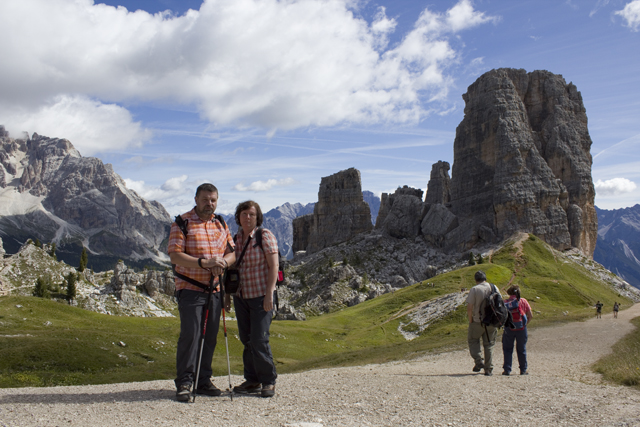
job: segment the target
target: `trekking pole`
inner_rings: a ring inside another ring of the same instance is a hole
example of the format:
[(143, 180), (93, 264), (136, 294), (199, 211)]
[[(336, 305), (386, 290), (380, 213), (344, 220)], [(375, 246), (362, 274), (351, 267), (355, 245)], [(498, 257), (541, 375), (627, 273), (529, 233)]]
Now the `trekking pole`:
[(209, 292), (207, 298), (205, 312), (203, 320), (203, 325), (201, 338), (200, 342), (199, 351), (198, 361), (195, 379), (193, 384), (192, 397), (192, 403), (195, 403), (196, 391), (197, 385), (199, 378), (199, 374), (201, 367), (202, 357), (205, 340), (205, 337), (208, 319), (212, 303), (213, 284), (211, 279)]
[(224, 332), (226, 353), (227, 362), (228, 368), (228, 373), (229, 387), (231, 402), (233, 399), (233, 388), (231, 382), (230, 362), (229, 355), (228, 339), (227, 335), (226, 320), (225, 304), (224, 285), (223, 276), (219, 276), (219, 281), (221, 289), (222, 305), (223, 328)]

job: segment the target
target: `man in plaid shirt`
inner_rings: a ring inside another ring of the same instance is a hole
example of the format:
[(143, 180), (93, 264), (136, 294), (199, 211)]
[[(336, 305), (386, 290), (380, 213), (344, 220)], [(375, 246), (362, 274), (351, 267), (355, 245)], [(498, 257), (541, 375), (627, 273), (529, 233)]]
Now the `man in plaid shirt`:
[[(210, 380), (212, 373), (212, 359), (216, 344), (222, 304), (219, 291), (218, 277), (223, 274), (225, 268), (235, 262), (234, 243), (226, 223), (214, 214), (218, 199), (218, 190), (213, 184), (201, 184), (197, 189), (195, 198), (196, 206), (190, 211), (180, 216), (186, 223), (186, 235), (175, 221), (172, 225), (168, 245), (168, 252), (177, 274), (175, 284), (180, 316), (180, 334), (178, 342), (176, 359), (177, 375), (175, 382), (177, 389), (176, 398), (180, 401), (188, 401), (192, 384), (196, 380), (196, 393), (217, 396), (222, 393)], [(212, 299), (213, 307), (209, 314), (199, 377), (195, 379), (199, 343), (208, 290), (210, 285), (215, 287)]]

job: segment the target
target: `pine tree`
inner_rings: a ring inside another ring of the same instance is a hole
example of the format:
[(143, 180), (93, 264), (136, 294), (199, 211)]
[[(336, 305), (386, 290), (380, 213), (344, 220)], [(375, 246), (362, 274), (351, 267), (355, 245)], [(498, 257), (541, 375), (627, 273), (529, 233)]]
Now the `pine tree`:
[(80, 261), (78, 269), (79, 272), (83, 272), (85, 269), (87, 265), (88, 261), (88, 255), (86, 250), (83, 246), (82, 252), (80, 257)]
[(39, 248), (43, 247), (42, 246), (41, 241), (40, 243), (39, 239), (36, 239), (34, 243), (35, 246)]
[(77, 277), (75, 273), (71, 272), (67, 275), (66, 280), (67, 286), (66, 293), (66, 297), (70, 304), (71, 300), (72, 300), (76, 298), (77, 294), (77, 286), (76, 288)]
[(47, 281), (41, 277), (38, 277), (36, 281), (35, 289), (34, 290), (33, 295), (37, 297), (46, 298), (50, 298), (50, 294)]
[(480, 255), (479, 253), (478, 258), (477, 264), (483, 264), (484, 262), (484, 260), (481, 253)]
[(53, 242), (52, 241), (50, 248), (49, 254), (55, 259), (53, 260), (57, 260), (56, 251), (56, 244)]
[(471, 266), (475, 265), (476, 264), (475, 260), (474, 255), (471, 251), (469, 255), (468, 265)]

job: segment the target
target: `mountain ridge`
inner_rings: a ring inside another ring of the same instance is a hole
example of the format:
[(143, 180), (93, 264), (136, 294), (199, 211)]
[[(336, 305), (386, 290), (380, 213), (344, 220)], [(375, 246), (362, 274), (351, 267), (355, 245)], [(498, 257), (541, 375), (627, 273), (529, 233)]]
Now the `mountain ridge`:
[(92, 266), (98, 269), (105, 267), (113, 268), (116, 260), (120, 258), (141, 266), (148, 264), (162, 265), (167, 262), (166, 245), (171, 219), (160, 202), (143, 200), (135, 191), (128, 189), (120, 176), (114, 172), (112, 166), (92, 157), (82, 157), (67, 139), (51, 138), (34, 134), (29, 139), (12, 139), (0, 125), (0, 235), (8, 252), (16, 252), (29, 238), (57, 244), (57, 255), (75, 265), (78, 260), (83, 246), (89, 251)]
[(598, 262), (640, 290), (640, 203), (631, 207), (611, 210), (596, 208), (598, 219), (598, 235), (596, 247), (594, 254), (594, 260)]

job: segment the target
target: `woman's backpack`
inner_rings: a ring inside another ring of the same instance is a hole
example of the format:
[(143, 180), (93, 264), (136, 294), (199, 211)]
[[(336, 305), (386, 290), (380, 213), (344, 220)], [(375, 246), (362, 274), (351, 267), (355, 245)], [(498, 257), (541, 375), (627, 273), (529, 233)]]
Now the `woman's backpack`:
[(514, 331), (523, 330), (526, 325), (526, 316), (520, 307), (519, 300), (516, 298), (509, 300), (505, 301), (505, 307), (510, 311), (514, 327), (509, 329)]

